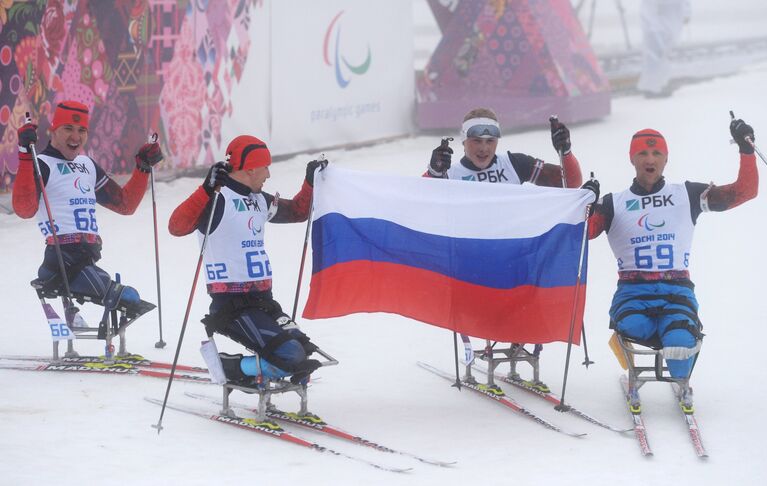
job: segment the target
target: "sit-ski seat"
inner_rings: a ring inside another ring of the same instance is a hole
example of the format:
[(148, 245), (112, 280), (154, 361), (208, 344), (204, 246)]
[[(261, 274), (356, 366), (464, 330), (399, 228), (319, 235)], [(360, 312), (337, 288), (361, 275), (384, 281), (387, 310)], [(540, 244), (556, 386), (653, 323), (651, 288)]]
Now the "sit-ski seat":
[[(237, 379), (233, 381), (227, 376), (227, 382), (222, 385), (223, 393), (221, 415), (232, 417), (237, 417), (229, 404), (229, 397), (234, 390), (238, 390), (248, 394), (258, 394), (259, 402), (256, 412), (260, 421), (267, 421), (267, 411), (272, 408), (271, 399), (272, 395), (289, 392), (296, 392), (300, 398), (300, 406), (297, 416), (312, 416), (308, 410), (308, 398), (307, 391), (310, 375), (314, 371), (319, 367), (337, 365), (339, 362), (319, 348), (315, 351), (326, 359), (325, 361), (307, 360), (315, 363), (306, 373), (302, 372), (277, 379), (271, 379), (260, 373), (256, 376)], [(257, 363), (261, 361), (257, 353), (254, 353)], [(223, 364), (223, 368), (226, 374), (228, 366)]]
[[(549, 387), (540, 380), (539, 354), (543, 346), (535, 345), (533, 351), (526, 349), (525, 344), (511, 343), (505, 345), (487, 340), (484, 348), (472, 351), (476, 357), (487, 362), (488, 373), (487, 378), (487, 386), (495, 388), (494, 374), (497, 367), (504, 363), (509, 363), (510, 370), (507, 376), (509, 380), (522, 383), (526, 386), (546, 393), (550, 392)], [(533, 374), (531, 381), (522, 379), (517, 371), (516, 367), (521, 361), (531, 366)], [(472, 373), (472, 363), (466, 365), (466, 372), (463, 379), (469, 382), (477, 382)]]
[[(77, 339), (95, 339), (107, 341), (105, 352), (108, 358), (112, 355), (114, 348), (110, 342), (114, 335), (120, 335), (120, 344), (117, 356), (123, 356), (131, 354), (126, 350), (125, 329), (143, 314), (155, 309), (155, 305), (145, 301), (130, 302), (120, 299), (121, 291), (110, 292), (120, 284), (113, 281), (107, 292), (107, 302), (99, 297), (76, 292), (70, 292), (72, 299), (81, 305), (87, 302), (104, 307), (103, 315), (98, 327), (79, 326), (73, 325), (72, 316), (67, 315), (67, 322)], [(40, 300), (44, 305), (46, 298), (53, 299), (60, 298), (64, 301), (65, 295), (62, 289), (47, 285), (45, 281), (39, 278), (31, 281), (30, 285), (34, 288)], [(75, 357), (79, 356), (74, 348), (72, 339), (68, 339), (65, 357)], [(58, 341), (53, 342), (53, 360), (59, 360)], [(76, 308), (73, 314), (78, 313)]]
[[(131, 322), (157, 307), (156, 305), (143, 300), (136, 302), (127, 302), (122, 300), (118, 300), (115, 310), (125, 314), (126, 318)], [(44, 298), (55, 299), (64, 297), (64, 293), (61, 289), (46, 287), (44, 281), (40, 278), (30, 281), (30, 285), (34, 288), (41, 299)], [(86, 302), (95, 304), (100, 306), (104, 305), (103, 299), (96, 296), (74, 292), (71, 293), (72, 298), (81, 305)]]
[[(637, 339), (621, 333), (616, 330), (610, 340), (609, 344), (622, 368), (628, 372), (628, 385), (629, 393), (636, 392), (647, 382), (671, 382), (674, 387), (674, 391), (684, 410), (692, 410), (692, 390), (689, 384), (689, 377), (683, 378), (675, 378), (670, 375), (668, 368), (664, 363), (663, 346), (659, 338), (655, 336), (648, 340)], [(695, 354), (692, 366), (693, 370), (700, 352)], [(641, 364), (636, 360), (644, 360)], [(634, 406), (638, 407), (638, 401)]]

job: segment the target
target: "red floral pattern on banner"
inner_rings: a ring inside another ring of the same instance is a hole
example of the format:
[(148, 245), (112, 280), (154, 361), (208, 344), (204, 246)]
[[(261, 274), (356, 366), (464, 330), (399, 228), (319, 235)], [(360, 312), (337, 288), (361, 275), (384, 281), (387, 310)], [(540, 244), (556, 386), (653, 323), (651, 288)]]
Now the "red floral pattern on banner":
[(0, 0), (0, 171), (0, 193), (10, 190), (17, 167), (17, 130), (28, 110), (37, 124), (41, 146), (48, 142), (47, 132), (55, 103), (72, 98), (91, 108), (91, 128), (87, 150), (106, 170), (116, 173), (129, 173), (134, 166), (133, 155), (151, 132), (158, 132), (165, 158), (158, 171), (211, 164), (222, 150), (221, 126), (232, 113), (230, 97), (240, 80), (250, 47), (248, 28), (255, 8), (263, 8), (263, 2), (256, 0), (236, 0), (179, 2), (175, 0), (71, 0), (23, 1)]
[(205, 102), (205, 88), (202, 69), (193, 56), (194, 52), (193, 28), (186, 22), (182, 27), (180, 37), (177, 43), (173, 59), (167, 66), (166, 85), (162, 92), (160, 103), (166, 118), (171, 121), (168, 127), (169, 135), (169, 145), (172, 152), (178, 156), (178, 167), (185, 167), (191, 166), (199, 149), (201, 141), (200, 136), (202, 126), (201, 111)]

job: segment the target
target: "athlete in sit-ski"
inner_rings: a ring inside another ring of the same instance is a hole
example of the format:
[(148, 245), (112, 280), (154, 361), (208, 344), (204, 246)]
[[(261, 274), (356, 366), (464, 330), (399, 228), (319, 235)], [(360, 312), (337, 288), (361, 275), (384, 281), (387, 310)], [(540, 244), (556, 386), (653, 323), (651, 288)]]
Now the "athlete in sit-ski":
[(740, 148), (740, 166), (737, 179), (734, 183), (722, 186), (691, 182), (667, 184), (663, 176), (668, 157), (667, 142), (660, 133), (651, 129), (644, 129), (633, 135), (630, 146), (630, 160), (637, 174), (630, 188), (618, 193), (607, 194), (598, 203), (589, 221), (589, 237), (594, 238), (605, 231), (618, 265), (618, 283), (610, 311), (611, 324), (623, 335), (644, 341), (659, 339), (672, 378), (685, 379), (689, 377), (702, 338), (700, 322), (697, 315), (698, 305), (688, 271), (694, 228), (700, 213), (710, 211), (725, 211), (756, 197), (758, 189), (758, 174), (753, 146), (745, 139), (753, 136), (753, 129), (741, 120), (732, 120), (730, 132)]
[[(104, 299), (112, 281), (109, 274), (94, 264), (101, 258), (102, 243), (96, 216), (97, 204), (123, 215), (133, 214), (144, 196), (151, 167), (163, 159), (158, 143), (147, 143), (141, 147), (135, 157), (136, 167), (127, 183), (122, 188), (92, 159), (83, 153), (88, 138), (89, 112), (88, 107), (76, 101), (64, 101), (57, 105), (50, 128), (50, 140), (48, 146), (38, 154), (39, 167), (53, 217), (71, 291), (93, 297), (98, 301)], [(19, 147), (19, 167), (13, 189), (12, 202), (16, 214), (23, 218), (36, 217), (38, 226), (46, 240), (43, 262), (37, 275), (46, 288), (62, 290), (63, 285), (49, 221), (41, 192), (37, 185), (32, 153), (30, 146), (37, 143), (36, 125), (29, 122), (18, 129)], [(139, 298), (137, 291), (130, 287), (113, 286), (114, 291), (122, 291), (121, 300), (126, 303), (138, 302)]]
[[(496, 152), (501, 134), (498, 118), (494, 111), (486, 108), (477, 108), (470, 111), (465, 115), (460, 134), (464, 151), (464, 155), (456, 165), (451, 163), (452, 149), (444, 142), (433, 150), (428, 169), (424, 176), (436, 178), (494, 183), (517, 184), (528, 182), (541, 186), (554, 187), (563, 187), (563, 178), (568, 188), (579, 188), (583, 182), (579, 162), (571, 151), (570, 133), (567, 127), (558, 121), (551, 124), (551, 137), (554, 148), (562, 157), (563, 175), (561, 166), (557, 164), (545, 163), (541, 160), (523, 153), (514, 153), (510, 151)], [(599, 198), (599, 186), (597, 181), (589, 181), (583, 187), (592, 190)], [(532, 354), (537, 357), (542, 348), (538, 344)], [(516, 373), (512, 367), (512, 374)]]
[[(213, 215), (204, 256), (204, 265), (208, 292), (211, 298), (208, 316), (203, 319), (209, 336), (217, 331), (259, 354), (259, 360), (254, 356), (220, 354), (227, 381), (238, 384), (252, 384), (257, 375), (273, 380), (289, 376), (294, 383), (302, 382), (321, 364), (316, 360), (306, 358), (317, 349), (284, 312), (272, 296), (272, 269), (264, 245), (265, 223), (289, 223), (306, 221), (310, 211), (315, 170), (322, 164), (316, 160), (308, 163), (304, 182), (300, 191), (291, 201), (261, 191), (269, 175), (270, 153), (265, 143), (255, 137), (242, 135), (232, 140), (226, 150), (227, 161), (214, 164), (209, 171), (203, 184), (185, 201), (174, 210), (169, 222), (169, 232), (175, 236), (183, 236), (196, 231), (202, 242), (212, 211)], [(214, 196), (214, 187), (220, 187), (218, 200)]]

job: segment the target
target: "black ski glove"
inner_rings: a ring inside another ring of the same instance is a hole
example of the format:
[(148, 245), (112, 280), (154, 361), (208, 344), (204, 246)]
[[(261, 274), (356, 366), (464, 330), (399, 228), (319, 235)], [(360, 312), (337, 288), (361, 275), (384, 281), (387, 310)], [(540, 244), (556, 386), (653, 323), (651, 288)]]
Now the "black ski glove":
[(313, 160), (307, 163), (305, 179), (309, 186), (314, 187), (314, 178), (315, 172), (318, 167), (322, 170), (327, 166), (328, 162), (327, 160)]
[(159, 144), (155, 142), (153, 143), (147, 143), (143, 145), (135, 156), (136, 167), (142, 172), (147, 173), (151, 171), (152, 167), (163, 160), (163, 156)]
[(753, 142), (755, 141), (755, 137), (753, 128), (747, 124), (741, 119), (733, 119), (730, 124), (730, 132), (734, 140), (739, 146), (740, 153), (745, 154), (754, 154), (754, 146), (745, 138), (749, 138)]
[(208, 195), (209, 196), (213, 196), (216, 186), (226, 186), (230, 179), (229, 174), (232, 170), (232, 166), (225, 162), (216, 162), (209, 170), (202, 186)]
[(452, 147), (451, 149), (445, 140), (443, 140), (439, 147), (435, 148), (432, 153), (428, 170), (429, 174), (433, 177), (439, 178), (443, 177), (445, 173), (451, 166), (451, 157), (453, 153)]
[(563, 156), (569, 154), (571, 150), (570, 132), (566, 126), (557, 120), (551, 122), (551, 138), (555, 150)]
[(597, 201), (599, 200), (600, 194), (600, 185), (598, 180), (594, 179), (590, 179), (581, 186), (582, 189), (586, 189), (592, 191), (595, 196), (593, 203), (591, 203), (589, 211), (589, 217), (594, 213)]
[(36, 132), (38, 126), (29, 122), (17, 129), (18, 141), (18, 145), (21, 150), (22, 147), (26, 153), (31, 153), (30, 147), (32, 144), (36, 144), (38, 140)]

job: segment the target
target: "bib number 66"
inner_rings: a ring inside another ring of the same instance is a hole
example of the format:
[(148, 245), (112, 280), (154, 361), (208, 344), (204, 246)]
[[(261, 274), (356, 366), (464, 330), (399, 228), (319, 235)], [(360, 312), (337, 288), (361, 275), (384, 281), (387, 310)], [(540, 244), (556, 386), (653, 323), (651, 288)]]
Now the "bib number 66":
[(51, 336), (53, 341), (59, 341), (72, 339), (72, 334), (69, 328), (66, 323), (62, 322), (49, 322), (49, 327), (51, 332)]

